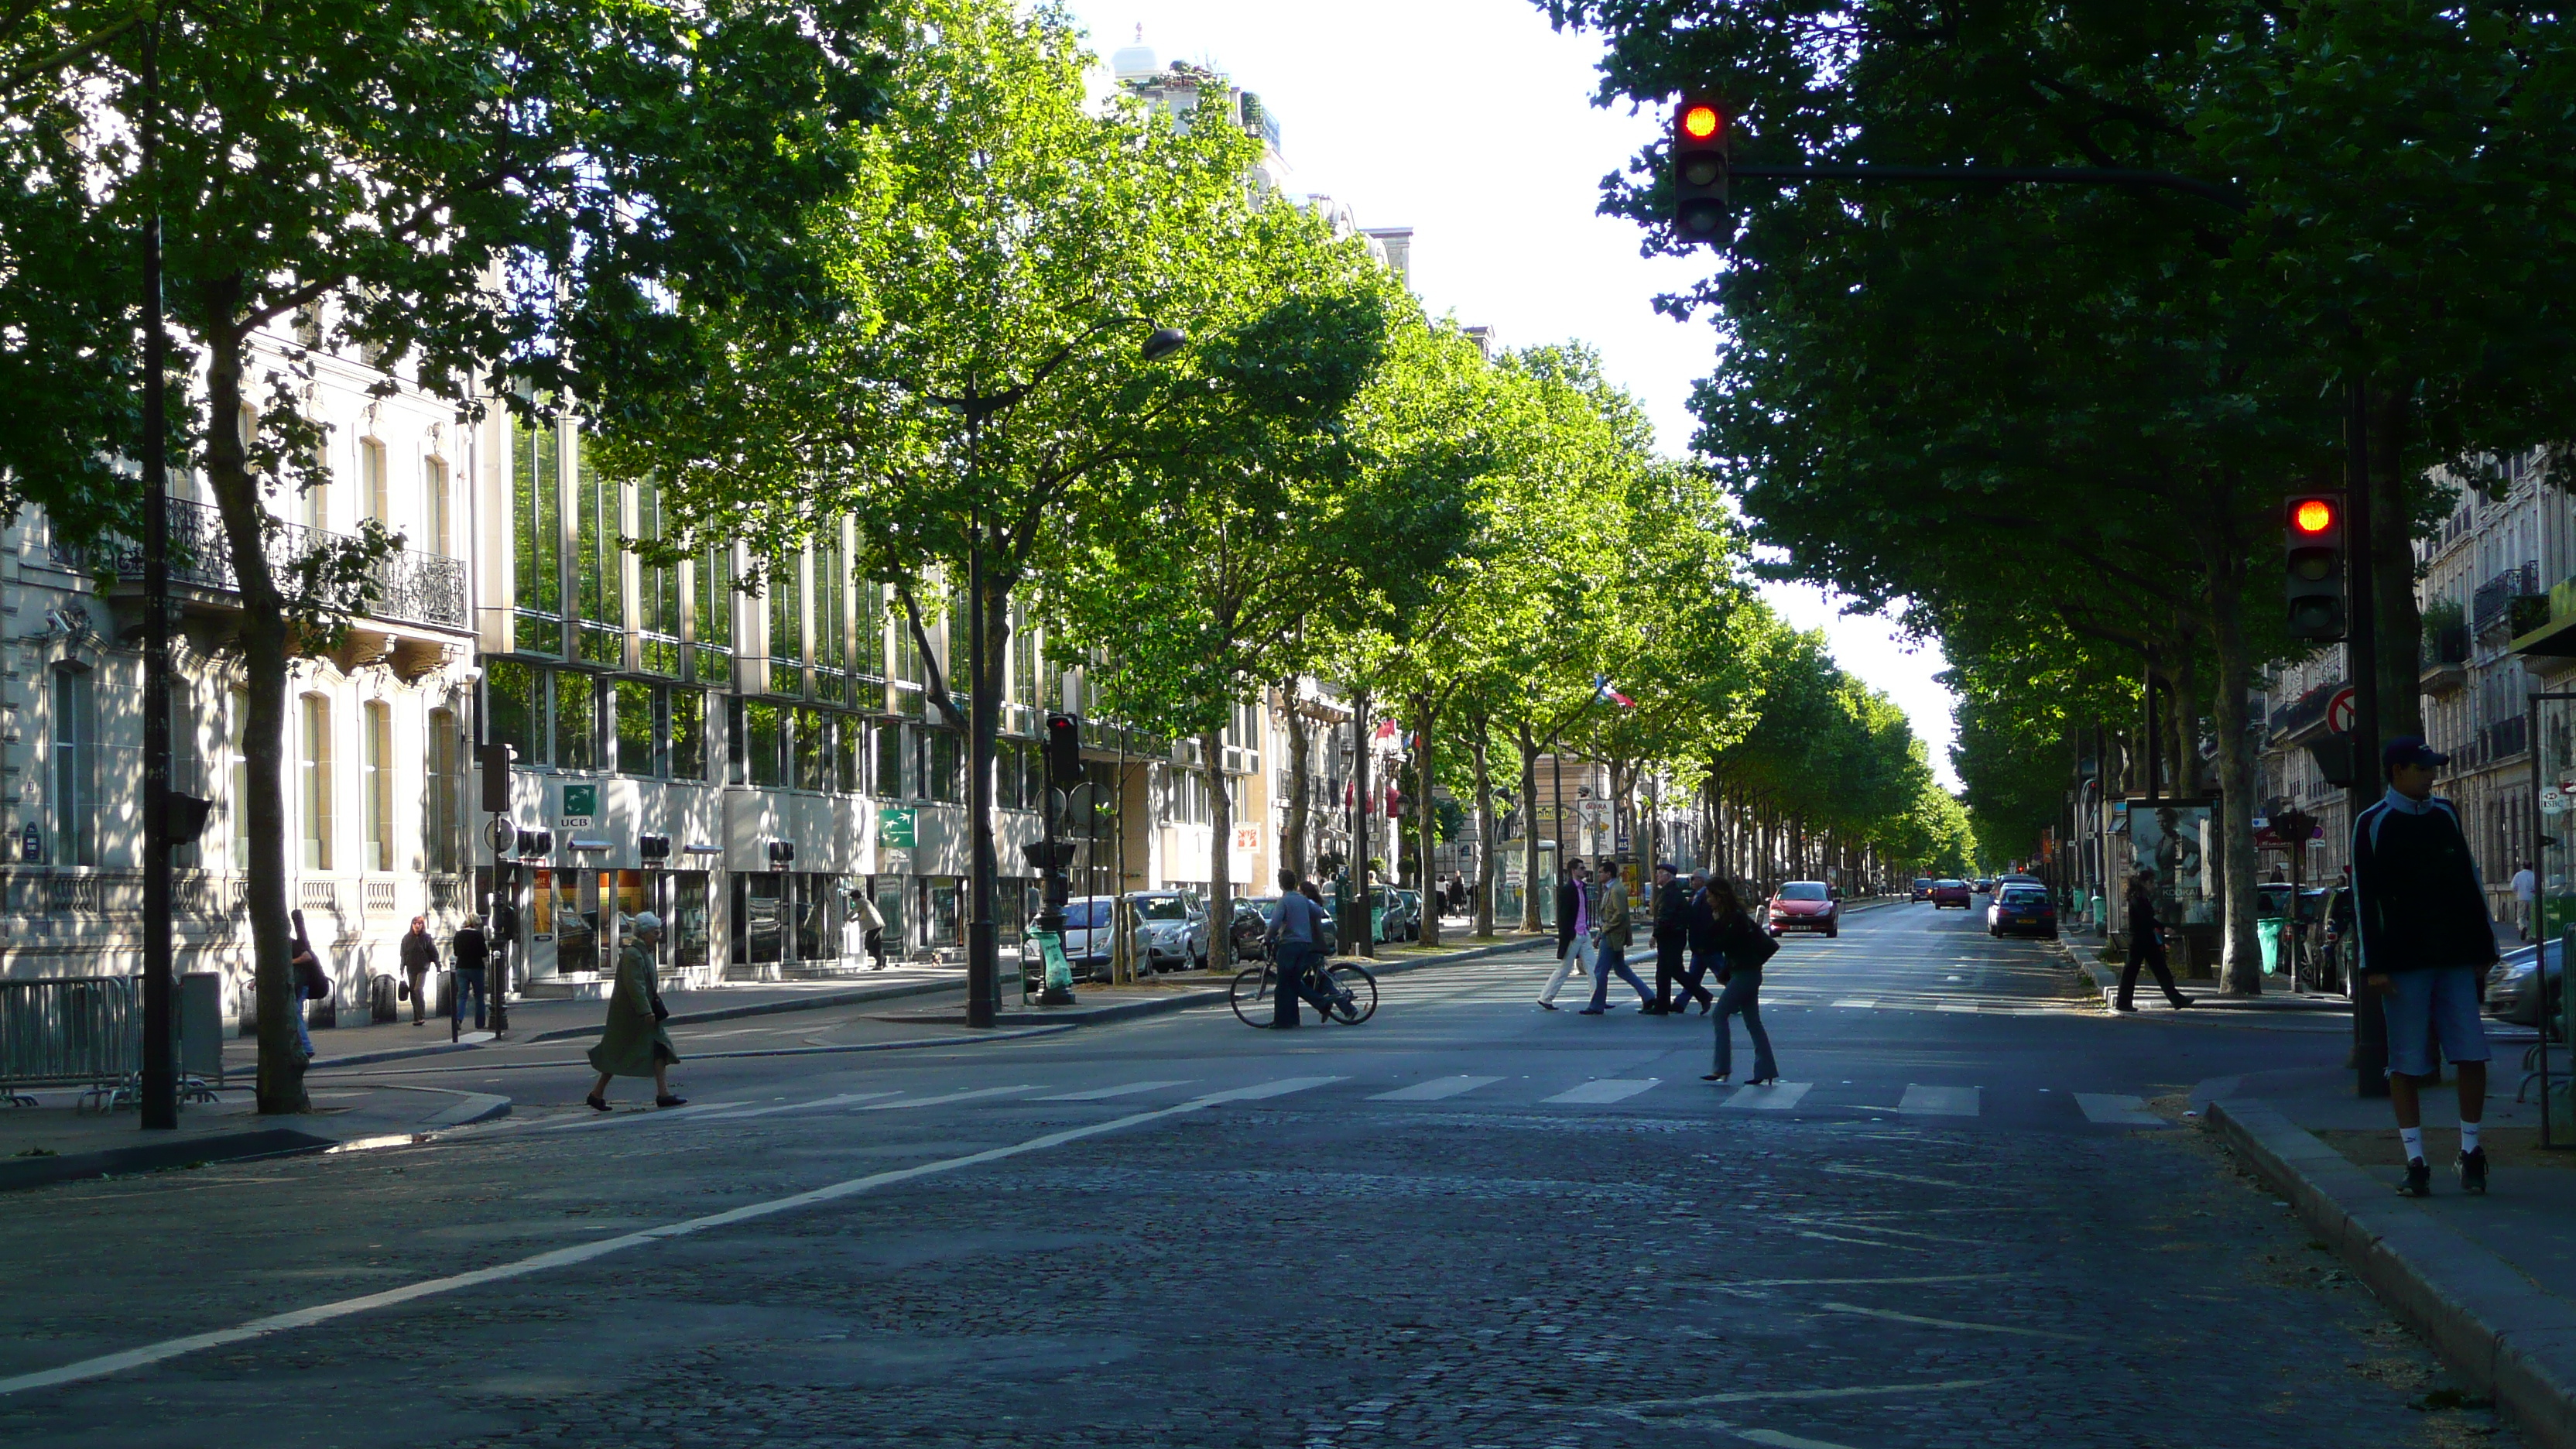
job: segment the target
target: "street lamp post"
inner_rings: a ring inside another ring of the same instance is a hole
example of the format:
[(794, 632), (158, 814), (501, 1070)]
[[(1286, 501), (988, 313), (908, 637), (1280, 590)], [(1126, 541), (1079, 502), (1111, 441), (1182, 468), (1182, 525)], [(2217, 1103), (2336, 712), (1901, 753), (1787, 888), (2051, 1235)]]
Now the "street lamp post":
[(146, 100), (139, 138), (148, 203), (142, 247), (144, 358), (141, 447), (145, 585), (143, 847), (144, 1025), (139, 1108), (140, 1125), (147, 1130), (175, 1129), (179, 1123), (174, 1031), (170, 767), (171, 757), (168, 542), (165, 457), (167, 344), (163, 317), (161, 224), (157, 190), (158, 12), (143, 31), (141, 73)]

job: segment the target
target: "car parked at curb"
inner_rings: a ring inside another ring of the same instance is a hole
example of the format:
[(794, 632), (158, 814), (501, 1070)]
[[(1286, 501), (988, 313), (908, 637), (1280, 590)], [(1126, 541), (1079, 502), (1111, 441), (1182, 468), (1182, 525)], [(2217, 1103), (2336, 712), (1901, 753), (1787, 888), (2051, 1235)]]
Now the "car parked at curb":
[(1140, 965), (1155, 971), (1195, 970), (1205, 966), (1208, 958), (1208, 913), (1192, 893), (1181, 891), (1134, 892), (1123, 898), (1134, 918), (1135, 950)]
[[(1265, 960), (1268, 955), (1267, 938), (1271, 923), (1275, 921), (1281, 898), (1273, 896), (1240, 898), (1234, 904), (1235, 920), (1232, 934), (1237, 960), (1244, 962)], [(1338, 953), (1339, 947), (1337, 925), (1328, 908), (1318, 925), (1322, 947), (1327, 955)]]
[(1768, 919), (1770, 935), (1778, 937), (1790, 930), (1802, 930), (1837, 937), (1839, 932), (1840, 904), (1838, 895), (1827, 883), (1819, 881), (1793, 881), (1782, 884), (1769, 902)]
[(2528, 945), (2506, 952), (2485, 976), (2482, 1011), (2491, 1019), (2512, 1024), (2529, 1026), (2538, 1024), (2542, 1002), (2541, 981), (2545, 971), (2551, 1001), (2563, 1001), (2564, 982), (2561, 943), (2555, 937), (2537, 945)]

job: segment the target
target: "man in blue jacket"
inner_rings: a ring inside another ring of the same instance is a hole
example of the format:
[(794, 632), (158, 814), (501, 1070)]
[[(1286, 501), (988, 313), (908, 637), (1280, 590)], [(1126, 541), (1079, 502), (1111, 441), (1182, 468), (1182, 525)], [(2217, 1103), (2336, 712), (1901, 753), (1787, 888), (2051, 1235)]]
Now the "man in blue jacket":
[(2422, 1144), (2419, 1080), (2437, 1076), (2430, 1052), (2434, 1041), (2456, 1068), (2461, 1136), (2457, 1173), (2464, 1192), (2485, 1192), (2488, 1162), (2479, 1141), (2490, 1053), (2480, 1017), (2480, 980), (2497, 957), (2491, 920), (2473, 856), (2452, 803), (2431, 794), (2436, 768), (2449, 760), (2417, 737), (2389, 739), (2382, 752), (2388, 792), (2356, 818), (2351, 852), (2355, 917), (2363, 982), (2382, 1002), (2387, 1025), (2389, 1085), (2407, 1164), (2399, 1193), (2428, 1196), (2430, 1179)]

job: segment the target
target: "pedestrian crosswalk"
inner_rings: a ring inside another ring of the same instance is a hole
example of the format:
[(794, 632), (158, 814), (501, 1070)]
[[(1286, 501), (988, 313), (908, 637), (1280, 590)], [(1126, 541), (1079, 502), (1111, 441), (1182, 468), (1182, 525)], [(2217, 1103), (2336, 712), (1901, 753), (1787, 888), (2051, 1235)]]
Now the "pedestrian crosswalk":
[(1614, 1079), (1595, 1079), (1576, 1086), (1542, 1100), (1548, 1104), (1585, 1105), (1618, 1102), (1653, 1089), (1659, 1082), (1655, 1079), (1632, 1080)]

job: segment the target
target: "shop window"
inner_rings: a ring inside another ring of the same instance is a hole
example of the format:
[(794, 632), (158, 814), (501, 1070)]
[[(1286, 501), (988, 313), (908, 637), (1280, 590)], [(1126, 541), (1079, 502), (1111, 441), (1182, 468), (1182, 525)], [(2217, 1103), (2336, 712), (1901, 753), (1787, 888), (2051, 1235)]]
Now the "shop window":
[(732, 876), (734, 883), (733, 961), (737, 964), (768, 964), (782, 961), (786, 930), (785, 876), (773, 874), (737, 873)]
[(953, 947), (963, 943), (962, 888), (956, 877), (930, 877), (923, 879), (925, 944), (932, 947)]
[(679, 872), (673, 878), (670, 932), (673, 966), (682, 969), (708, 966), (711, 962), (711, 926), (707, 875), (703, 872)]

